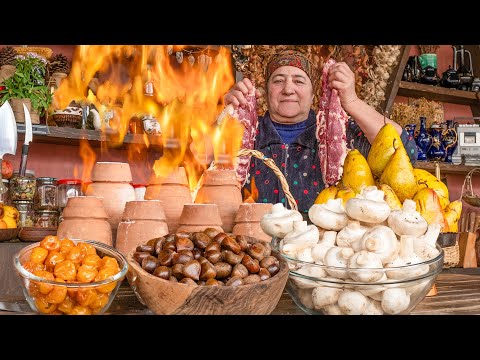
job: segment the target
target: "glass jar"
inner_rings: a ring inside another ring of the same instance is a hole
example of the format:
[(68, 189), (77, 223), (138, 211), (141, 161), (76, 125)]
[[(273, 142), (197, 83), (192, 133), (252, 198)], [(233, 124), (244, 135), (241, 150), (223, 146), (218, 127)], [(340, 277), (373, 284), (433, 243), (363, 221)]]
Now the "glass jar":
[(58, 226), (59, 219), (59, 215), (58, 211), (42, 210), (35, 212), (35, 226), (38, 227), (48, 227), (53, 228), (51, 227), (57, 228)]
[(9, 189), (10, 193), (10, 201), (29, 201), (33, 202), (36, 190), (36, 181), (35, 176), (33, 171), (27, 170), (24, 176), (20, 176), (19, 173), (13, 173), (13, 174), (10, 180), (10, 185)]
[(33, 201), (28, 201), (23, 200), (19, 201), (12, 201), (13, 206), (15, 206), (19, 212), (19, 218), (17, 222), (17, 226), (20, 227), (30, 227), (34, 226), (34, 206)]
[(61, 179), (57, 181), (58, 191), (58, 205), (61, 212), (65, 208), (67, 201), (69, 197), (78, 196), (83, 196), (82, 185), (82, 181), (79, 179)]
[(40, 210), (57, 211), (58, 207), (57, 179), (52, 177), (40, 177), (36, 179), (36, 189), (34, 205), (35, 210)]
[[(8, 189), (6, 193), (0, 194), (0, 203), (2, 203), (5, 205), (10, 205), (10, 193)], [(3, 184), (9, 189), (9, 180), (5, 179), (2, 179)]]

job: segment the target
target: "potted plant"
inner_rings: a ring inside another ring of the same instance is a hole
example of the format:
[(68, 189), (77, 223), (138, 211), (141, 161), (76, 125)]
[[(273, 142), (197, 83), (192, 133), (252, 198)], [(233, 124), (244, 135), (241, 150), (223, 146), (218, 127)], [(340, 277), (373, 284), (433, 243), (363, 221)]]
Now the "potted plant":
[[(16, 68), (15, 73), (9, 78), (0, 83), (0, 105), (9, 100), (20, 99), (29, 99), (31, 104), (31, 109), (33, 114), (37, 113), (40, 116), (44, 115), (52, 101), (52, 94), (45, 82), (45, 75), (48, 61), (34, 53), (28, 53), (25, 55), (17, 55), (15, 64)], [(17, 115), (23, 114), (23, 108), (15, 114), (17, 120), (23, 117)], [(31, 121), (34, 121), (33, 116)], [(13, 109), (13, 104), (11, 104)]]

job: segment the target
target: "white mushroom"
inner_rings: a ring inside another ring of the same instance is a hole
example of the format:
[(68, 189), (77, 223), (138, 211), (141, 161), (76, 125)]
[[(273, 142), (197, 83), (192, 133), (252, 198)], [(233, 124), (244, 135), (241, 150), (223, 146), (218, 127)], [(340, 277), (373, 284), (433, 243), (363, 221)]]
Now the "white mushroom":
[(324, 258), (327, 251), (331, 248), (335, 246), (335, 241), (337, 234), (335, 231), (325, 231), (322, 240), (320, 241), (312, 248), (311, 255), (316, 264), (324, 264)]
[(362, 226), (358, 220), (348, 220), (347, 226), (338, 233), (336, 240), (336, 244), (341, 247), (352, 247), (356, 252), (361, 250), (357, 243), (362, 237), (369, 228), (365, 226)]
[(282, 238), (287, 234), (293, 231), (293, 221), (303, 221), (303, 218), (299, 211), (293, 210), (289, 210), (284, 207), (282, 203), (278, 203), (273, 205), (270, 212), (263, 215), (260, 221), (260, 225), (262, 229), (266, 234), (280, 238)]
[(340, 307), (341, 311), (348, 315), (359, 315), (363, 314), (367, 306), (368, 300), (362, 293), (355, 291), (349, 290), (345, 290), (338, 296), (338, 306)]
[[(325, 270), (318, 266), (312, 265), (305, 265), (294, 272), (296, 273), (308, 277), (316, 279), (323, 278), (327, 276), (327, 274)], [(320, 286), (316, 280), (306, 279), (301, 276), (297, 276), (293, 274), (291, 278), (299, 288), (304, 289), (308, 289)]]
[(410, 295), (407, 294), (404, 288), (388, 288), (383, 293), (383, 298), (381, 302), (382, 309), (388, 314), (398, 314), (406, 310), (410, 303)]
[[(339, 247), (331, 247), (326, 253), (324, 258), (324, 262), (326, 266), (331, 267), (336, 267), (336, 269), (330, 268), (326, 269), (329, 275), (337, 278), (344, 279), (349, 277), (348, 273), (346, 269), (348, 258), (354, 254), (353, 248)], [(340, 269), (345, 267), (345, 270)]]
[(322, 286), (321, 287), (317, 287), (313, 289), (312, 294), (312, 298), (315, 309), (320, 309), (328, 305), (335, 304), (338, 300), (339, 296), (343, 290), (337, 288)]
[(363, 311), (363, 315), (383, 315), (384, 313), (383, 308), (382, 310), (381, 302), (379, 301), (374, 300), (370, 299), (367, 299), (368, 301), (367, 305), (364, 312)]
[(319, 233), (318, 228), (314, 225), (307, 225), (307, 221), (293, 221), (293, 231), (285, 235), (282, 242), (286, 245), (289, 244), (304, 244), (310, 247), (312, 247), (319, 242)]
[(441, 230), (441, 225), (436, 223), (428, 225), (428, 231), (423, 235), (414, 240), (414, 251), (416, 255), (423, 259), (427, 260), (435, 258), (439, 254), (439, 250), (436, 247), (436, 242)]
[(384, 192), (376, 188), (376, 186), (368, 186), (357, 196), (348, 200), (345, 205), (345, 210), (349, 217), (364, 222), (377, 224), (386, 220), (390, 214), (391, 210), (388, 204), (384, 199)]
[(342, 229), (347, 225), (348, 219), (347, 215), (343, 206), (343, 199), (330, 199), (324, 204), (314, 204), (309, 208), (308, 215), (311, 221), (316, 225), (326, 230), (331, 230), (338, 231)]
[(399, 280), (407, 279), (423, 275), (429, 271), (429, 267), (427, 264), (421, 265), (422, 259), (417, 256), (414, 251), (414, 245), (415, 237), (408, 235), (402, 235), (400, 239), (400, 251), (398, 257), (392, 262), (386, 264), (385, 267), (390, 268), (400, 267), (399, 269), (386, 270), (387, 277)]
[(373, 253), (377, 254), (380, 258), (383, 264), (389, 263), (397, 257), (400, 248), (400, 244), (394, 232), (389, 227), (381, 225), (378, 225), (366, 231), (359, 243), (361, 248)]
[(310, 289), (298, 289), (297, 292), (297, 296), (302, 305), (309, 309), (313, 309), (314, 307), (312, 296), (312, 290)]
[[(358, 285), (354, 286), (354, 290), (358, 291), (365, 295), (366, 296), (373, 298), (377, 300), (381, 300), (382, 296), (381, 292), (383, 292), (386, 288), (385, 286), (379, 285), (372, 285), (375, 283), (381, 283), (388, 280), (388, 279), (386, 275), (382, 270), (382, 276), (381, 278), (370, 285)], [(378, 296), (374, 296), (378, 294), (381, 294)]]
[(388, 226), (398, 235), (408, 235), (419, 236), (425, 233), (427, 229), (428, 224), (427, 222), (420, 213), (416, 211), (416, 202), (410, 199), (406, 199), (401, 210), (392, 211), (388, 219)]
[(327, 306), (322, 309), (326, 315), (345, 315), (337, 304), (333, 304)]
[(373, 282), (377, 281), (382, 278), (383, 274), (383, 267), (381, 259), (377, 254), (373, 253), (364, 250), (350, 256), (347, 263), (347, 267), (349, 268), (348, 275), (354, 280), (360, 282)]

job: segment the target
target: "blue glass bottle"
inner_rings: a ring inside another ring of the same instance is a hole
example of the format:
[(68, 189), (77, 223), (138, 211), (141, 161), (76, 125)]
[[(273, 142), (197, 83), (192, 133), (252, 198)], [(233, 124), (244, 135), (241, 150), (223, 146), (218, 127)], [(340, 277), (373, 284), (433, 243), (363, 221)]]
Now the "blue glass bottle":
[(442, 142), (446, 152), (445, 162), (452, 163), (452, 156), (457, 146), (458, 138), (457, 132), (455, 128), (458, 124), (451, 120), (446, 120), (446, 128), (442, 134)]
[(443, 161), (445, 158), (445, 150), (444, 146), (442, 142), (442, 137), (443, 127), (439, 124), (432, 124), (431, 129), (432, 143), (427, 153), (428, 160), (433, 161)]
[(426, 126), (426, 117), (420, 117), (420, 130), (416, 138), (415, 139), (417, 145), (418, 153), (417, 160), (427, 161), (427, 154), (432, 144), (432, 138), (430, 134), (428, 132)]

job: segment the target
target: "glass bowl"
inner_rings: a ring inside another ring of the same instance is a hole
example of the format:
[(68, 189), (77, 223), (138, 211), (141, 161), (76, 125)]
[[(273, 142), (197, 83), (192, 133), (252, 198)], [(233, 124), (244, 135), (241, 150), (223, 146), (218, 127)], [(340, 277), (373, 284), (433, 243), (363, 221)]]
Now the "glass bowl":
[[(87, 240), (71, 240), (78, 252), (70, 250), (65, 252), (65, 258), (74, 261), (74, 268), (66, 266), (62, 271), (61, 262), (55, 262), (64, 253), (62, 247), (58, 251), (48, 250), (49, 256), (41, 262), (41, 256), (36, 263), (29, 261), (33, 250), (40, 247), (41, 241), (25, 247), (16, 254), (13, 259), (15, 270), (21, 281), (22, 289), (25, 297), (32, 310), (41, 314), (60, 314), (79, 315), (102, 314), (109, 308), (128, 269), (127, 259), (118, 251), (112, 247), (99, 242)], [(80, 261), (78, 253), (85, 252)], [(94, 249), (100, 260), (94, 256), (92, 246)], [(52, 241), (60, 241), (54, 236), (44, 238), (57, 239)], [(24, 265), (37, 274), (35, 275), (24, 267)], [(80, 242), (86, 244), (79, 246)], [(84, 252), (82, 248), (89, 249)], [(95, 269), (92, 274), (91, 267)], [(86, 280), (91, 278), (91, 283)]]
[(293, 300), (306, 314), (345, 315), (380, 315), (409, 314), (422, 301), (433, 285), (435, 280), (443, 268), (444, 252), (437, 243), (436, 247), (439, 253), (435, 258), (416, 264), (398, 267), (378, 268), (347, 268), (328, 266), (298, 260), (283, 254), (280, 250), (280, 239), (272, 238), (272, 248), (280, 252), (289, 265), (289, 277), (285, 288)]

